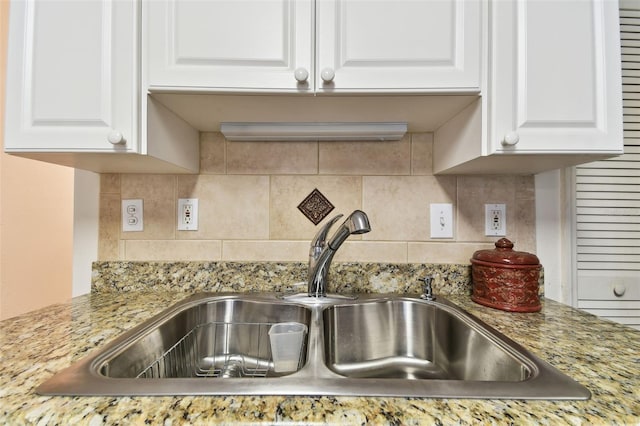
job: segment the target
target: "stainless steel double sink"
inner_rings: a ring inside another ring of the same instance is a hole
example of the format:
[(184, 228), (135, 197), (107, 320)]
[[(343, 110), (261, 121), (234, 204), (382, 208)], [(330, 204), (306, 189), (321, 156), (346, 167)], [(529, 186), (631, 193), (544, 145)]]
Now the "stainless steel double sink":
[[(510, 339), (442, 297), (430, 302), (417, 297), (388, 295), (359, 295), (352, 297), (315, 298), (304, 295), (202, 293), (187, 298), (124, 334), (101, 349), (52, 377), (35, 391), (44, 395), (326, 395), (504, 399), (589, 399), (590, 393), (587, 389)], [(307, 326), (297, 369), (285, 372), (275, 372), (268, 332), (272, 324), (295, 321)]]

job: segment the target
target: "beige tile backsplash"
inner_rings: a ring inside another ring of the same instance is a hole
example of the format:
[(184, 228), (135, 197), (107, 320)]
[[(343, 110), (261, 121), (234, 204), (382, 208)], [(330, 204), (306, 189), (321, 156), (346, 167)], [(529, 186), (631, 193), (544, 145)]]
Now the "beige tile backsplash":
[[(270, 229), (270, 240), (310, 240), (315, 234), (318, 228), (301, 213), (297, 207), (313, 189), (317, 188), (333, 205), (335, 209), (329, 214), (329, 218), (339, 213), (347, 214), (356, 209), (363, 209), (362, 202), (362, 178), (353, 176), (328, 176), (318, 175), (312, 176), (304, 175), (290, 176), (271, 176)], [(358, 235), (349, 238), (359, 239)]]
[(429, 176), (363, 176), (363, 210), (368, 213), (373, 227), (371, 233), (363, 235), (363, 239), (382, 241), (426, 241), (430, 239), (429, 212), (431, 203), (447, 203), (456, 204), (455, 192), (456, 186), (456, 178), (452, 176), (439, 177)]
[(318, 156), (319, 160), (319, 174), (324, 175), (355, 175), (359, 176), (374, 175), (409, 175), (411, 164), (411, 135), (407, 135), (398, 141), (374, 141), (354, 143), (349, 141), (341, 142), (337, 141), (323, 142), (319, 144)]
[[(362, 208), (369, 215), (372, 231), (365, 235), (351, 237), (336, 255), (336, 261), (388, 262), (393, 263), (467, 263), (475, 250), (492, 247), (497, 238), (484, 236), (484, 203), (504, 203), (507, 207), (507, 237), (513, 240), (518, 250), (535, 252), (534, 182), (532, 176), (436, 176), (432, 175), (432, 134), (408, 134), (398, 142), (229, 142), (220, 133), (201, 133), (201, 173), (195, 175), (102, 174), (101, 178), (99, 260), (217, 260), (240, 261), (303, 261), (307, 259), (309, 242), (321, 225), (315, 226), (296, 207), (316, 187), (335, 207), (328, 217)], [(452, 203), (454, 207), (454, 239), (430, 239), (429, 208), (430, 203)], [(121, 232), (120, 201), (131, 198), (142, 198), (144, 202), (144, 232)], [(176, 231), (177, 198), (199, 198), (199, 229), (195, 231)]]
[[(269, 197), (270, 177), (259, 175), (202, 175), (181, 175), (177, 177), (177, 198), (197, 198), (199, 202), (199, 229), (195, 231), (176, 231), (176, 239), (195, 239), (204, 240), (217, 239), (224, 240), (269, 239)], [(177, 215), (176, 200), (170, 212), (173, 217)]]

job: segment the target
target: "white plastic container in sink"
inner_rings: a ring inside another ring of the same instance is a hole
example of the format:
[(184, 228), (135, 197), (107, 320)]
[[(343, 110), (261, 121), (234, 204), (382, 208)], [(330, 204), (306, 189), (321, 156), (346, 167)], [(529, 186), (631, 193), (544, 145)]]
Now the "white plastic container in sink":
[(307, 325), (296, 322), (284, 322), (272, 325), (269, 331), (271, 349), (275, 372), (289, 372), (298, 370), (303, 347), (304, 337), (307, 331)]

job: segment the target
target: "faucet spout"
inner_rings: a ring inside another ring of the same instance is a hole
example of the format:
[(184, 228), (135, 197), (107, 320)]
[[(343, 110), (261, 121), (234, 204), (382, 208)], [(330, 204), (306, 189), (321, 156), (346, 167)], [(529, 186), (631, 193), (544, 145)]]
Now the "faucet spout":
[(369, 232), (371, 230), (368, 218), (366, 214), (360, 210), (356, 210), (346, 219), (332, 237), (328, 244), (331, 249), (337, 250), (348, 237), (353, 234), (361, 234)]
[(326, 237), (330, 228), (342, 215), (339, 215), (333, 218), (321, 228), (312, 241), (309, 259), (308, 288), (308, 295), (312, 297), (326, 297), (328, 271), (332, 260), (336, 252), (349, 235), (366, 233), (371, 230), (367, 214), (359, 210), (355, 210), (340, 226), (327, 243)]

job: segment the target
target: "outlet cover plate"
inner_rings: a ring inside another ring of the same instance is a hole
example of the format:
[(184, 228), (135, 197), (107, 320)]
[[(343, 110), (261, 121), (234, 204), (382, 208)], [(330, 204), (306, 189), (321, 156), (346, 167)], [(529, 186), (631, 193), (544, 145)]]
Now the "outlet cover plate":
[(186, 199), (182, 198), (178, 199), (177, 222), (178, 223), (177, 230), (194, 231), (198, 230), (198, 199), (194, 198), (190, 198)]
[(143, 231), (144, 227), (143, 220), (143, 199), (123, 199), (121, 203), (122, 209), (121, 217), (122, 223), (122, 232), (138, 232)]
[(453, 238), (453, 213), (452, 204), (448, 203), (438, 203), (434, 204), (430, 204), (430, 234), (431, 238)]
[(485, 236), (506, 236), (506, 204), (485, 204)]

